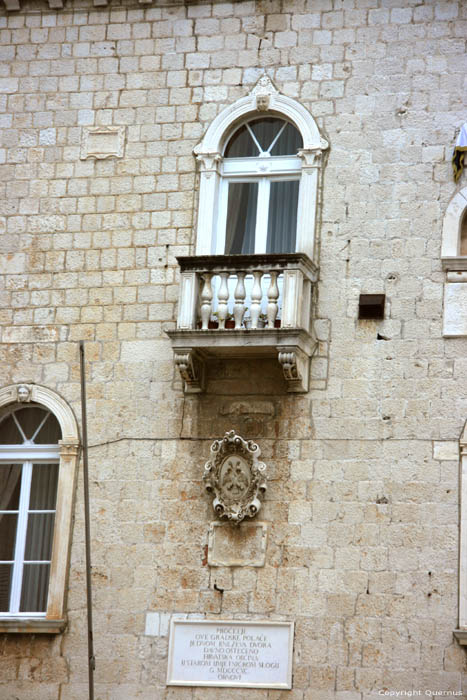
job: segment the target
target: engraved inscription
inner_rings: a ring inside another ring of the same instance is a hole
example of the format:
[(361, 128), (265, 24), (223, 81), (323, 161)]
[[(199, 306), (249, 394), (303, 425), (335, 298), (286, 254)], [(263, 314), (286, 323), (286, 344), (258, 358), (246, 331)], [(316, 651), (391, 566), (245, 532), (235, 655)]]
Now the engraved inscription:
[(169, 657), (168, 685), (183, 685), (286, 688), (291, 688), (291, 650), (293, 634), (293, 623), (210, 622), (172, 620), (171, 641)]

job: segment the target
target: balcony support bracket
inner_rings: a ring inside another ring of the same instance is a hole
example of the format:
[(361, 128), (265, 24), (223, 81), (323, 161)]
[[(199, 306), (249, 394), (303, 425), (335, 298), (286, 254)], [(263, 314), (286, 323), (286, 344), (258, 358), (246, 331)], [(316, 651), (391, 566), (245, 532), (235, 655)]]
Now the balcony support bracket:
[(174, 357), (176, 365), (184, 382), (184, 393), (201, 393), (204, 389), (204, 363), (195, 351), (190, 348), (181, 348), (174, 351)]
[(291, 393), (305, 393), (309, 390), (310, 357), (298, 347), (294, 346), (280, 346), (278, 349), (278, 359), (283, 371), (287, 386), (287, 391)]

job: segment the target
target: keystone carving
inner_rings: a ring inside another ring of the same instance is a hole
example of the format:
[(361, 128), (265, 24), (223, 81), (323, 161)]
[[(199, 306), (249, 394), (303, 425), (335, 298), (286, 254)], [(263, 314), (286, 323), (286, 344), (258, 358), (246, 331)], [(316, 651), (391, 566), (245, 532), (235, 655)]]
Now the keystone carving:
[(17, 388), (17, 398), (18, 402), (24, 403), (32, 401), (31, 400), (31, 387), (28, 385), (24, 384), (20, 384)]
[(261, 499), (264, 495), (266, 490), (266, 464), (257, 460), (261, 453), (257, 444), (252, 441), (246, 441), (233, 430), (225, 433), (224, 437), (213, 442), (210, 449), (211, 457), (205, 464), (203, 479), (207, 493), (214, 496), (213, 507), (219, 518), (225, 518), (237, 524), (246, 518), (253, 518), (261, 508)]
[(264, 74), (250, 93), (255, 96), (256, 102), (256, 107), (258, 111), (268, 111), (270, 107), (271, 97), (273, 94), (277, 93), (277, 91), (269, 77), (265, 74)]

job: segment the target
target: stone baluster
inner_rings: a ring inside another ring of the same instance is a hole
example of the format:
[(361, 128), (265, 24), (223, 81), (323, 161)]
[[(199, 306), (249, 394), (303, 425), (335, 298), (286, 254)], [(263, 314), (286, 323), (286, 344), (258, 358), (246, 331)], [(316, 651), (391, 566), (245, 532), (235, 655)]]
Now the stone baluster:
[(244, 280), (246, 272), (237, 272), (237, 282), (234, 294), (235, 299), (234, 310), (233, 312), (235, 321), (235, 329), (240, 329), (242, 326), (243, 318), (245, 311), (245, 301), (246, 293)]
[(217, 296), (218, 300), (218, 304), (217, 313), (219, 324), (219, 329), (225, 329), (225, 323), (228, 313), (228, 303), (229, 293), (228, 284), (229, 272), (221, 272), (219, 275), (221, 281)]
[(202, 323), (202, 330), (207, 330), (212, 311), (212, 303), (213, 293), (211, 283), (212, 273), (203, 273), (202, 278), (204, 283), (200, 297), (201, 301), (201, 307), (200, 311)]
[(270, 283), (269, 288), (267, 294), (268, 298), (267, 315), (267, 328), (274, 328), (275, 321), (278, 313), (278, 305), (277, 301), (279, 297), (279, 290), (278, 286), (277, 279), (279, 273), (276, 271), (270, 271)]
[(254, 270), (253, 273), (254, 280), (251, 293), (251, 309), (250, 313), (251, 319), (251, 329), (256, 330), (258, 326), (259, 317), (261, 312), (262, 290), (261, 285), (261, 281), (263, 273), (261, 270)]

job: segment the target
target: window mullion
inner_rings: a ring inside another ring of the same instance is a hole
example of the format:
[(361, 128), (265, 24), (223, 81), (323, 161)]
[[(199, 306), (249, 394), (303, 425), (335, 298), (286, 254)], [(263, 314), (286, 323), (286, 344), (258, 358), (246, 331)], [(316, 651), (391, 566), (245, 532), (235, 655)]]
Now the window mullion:
[(258, 194), (256, 226), (255, 245), (255, 254), (264, 253), (266, 250), (268, 225), (270, 186), (270, 181), (266, 178), (261, 178), (259, 182)]
[(16, 538), (12, 584), (10, 603), (10, 612), (15, 613), (19, 612), (20, 605), (23, 574), (26, 539), (28, 519), (28, 513), (32, 476), (32, 462), (24, 462), (22, 469), (22, 475)]
[(221, 183), (219, 202), (219, 208), (217, 232), (214, 249), (212, 252), (219, 255), (224, 255), (225, 253), (226, 225), (227, 221), (228, 198), (229, 192), (229, 180), (223, 179)]

